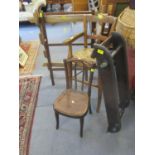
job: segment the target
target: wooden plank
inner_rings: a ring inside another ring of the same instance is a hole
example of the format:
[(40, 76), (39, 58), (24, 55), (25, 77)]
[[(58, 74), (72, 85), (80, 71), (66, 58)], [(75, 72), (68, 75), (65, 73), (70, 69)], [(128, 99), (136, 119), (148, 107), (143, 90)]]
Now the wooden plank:
[(75, 14), (71, 15), (47, 15), (49, 16), (45, 15), (45, 22), (51, 24), (58, 23), (71, 22), (75, 22), (82, 21), (83, 15), (84, 14), (80, 14), (76, 15), (78, 14)]
[[(48, 46), (67, 46), (63, 43), (49, 43)], [(85, 44), (83, 43), (72, 43), (72, 46), (83, 46)], [(88, 45), (91, 45), (89, 42)]]
[(87, 22), (95, 22), (99, 21), (101, 24), (105, 16), (107, 16), (107, 14), (100, 14), (96, 15), (86, 14), (74, 14), (58, 15), (51, 15), (45, 14), (44, 19), (45, 17), (45, 22), (49, 24), (63, 23), (68, 22), (83, 22), (83, 17), (85, 16)]
[(82, 32), (78, 34), (71, 37), (67, 39), (63, 42), (65, 45), (68, 44), (70, 44), (77, 39), (83, 36), (85, 34)]
[(48, 15), (67, 15), (80, 14), (90, 14), (91, 16), (92, 12), (90, 11), (72, 11), (70, 12), (47, 12), (46, 11), (45, 16)]

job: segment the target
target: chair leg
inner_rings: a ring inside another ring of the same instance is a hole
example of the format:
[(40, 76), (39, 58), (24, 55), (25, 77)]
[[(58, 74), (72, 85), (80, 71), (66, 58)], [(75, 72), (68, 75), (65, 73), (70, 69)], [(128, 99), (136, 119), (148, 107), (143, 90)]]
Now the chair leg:
[(102, 83), (100, 78), (98, 74), (98, 98), (97, 105), (96, 112), (99, 113), (101, 104), (102, 96), (102, 91), (103, 93), (102, 87)]
[(83, 69), (82, 76), (82, 80), (81, 91), (83, 91), (84, 87), (84, 76), (85, 78), (84, 74), (85, 74)]
[(89, 104), (89, 113), (91, 114), (92, 113), (91, 106), (91, 87), (93, 79), (94, 72), (92, 71), (90, 71), (89, 80), (90, 82), (88, 86), (88, 91), (89, 101), (88, 106)]
[(88, 81), (88, 70), (86, 70), (84, 71), (85, 75), (85, 80)]
[(89, 113), (92, 114), (91, 104), (89, 104)]
[(80, 136), (82, 139), (83, 135), (83, 129), (84, 121), (84, 117), (81, 117), (80, 120)]
[(56, 124), (56, 129), (59, 129), (59, 113), (55, 111)]
[(51, 81), (53, 86), (55, 85), (54, 77), (52, 68), (49, 68)]
[(96, 111), (98, 114), (100, 110), (100, 108), (102, 97), (102, 92), (99, 88), (98, 90), (98, 99)]

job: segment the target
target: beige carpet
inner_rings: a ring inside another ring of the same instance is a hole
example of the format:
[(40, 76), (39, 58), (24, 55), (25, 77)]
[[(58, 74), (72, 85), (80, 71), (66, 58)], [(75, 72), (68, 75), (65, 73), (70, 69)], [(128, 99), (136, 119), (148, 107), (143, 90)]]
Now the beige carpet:
[(40, 44), (39, 41), (27, 41), (29, 42), (24, 42), (20, 44), (20, 45), (28, 55), (28, 59), (24, 67), (20, 67), (19, 70), (19, 74), (22, 75), (28, 74), (32, 74), (33, 70), (34, 70), (37, 57)]

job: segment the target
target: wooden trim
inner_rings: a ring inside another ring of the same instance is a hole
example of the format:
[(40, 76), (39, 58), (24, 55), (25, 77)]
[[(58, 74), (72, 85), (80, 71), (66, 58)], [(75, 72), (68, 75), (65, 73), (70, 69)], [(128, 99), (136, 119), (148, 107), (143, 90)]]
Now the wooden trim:
[(70, 44), (77, 39), (83, 36), (84, 34), (84, 32), (80, 33), (71, 37), (70, 38), (65, 40), (63, 43), (66, 45)]
[(105, 16), (106, 18), (107, 14), (102, 14), (103, 18), (100, 19), (98, 16), (99, 15), (85, 14), (74, 14), (58, 15), (50, 15), (52, 14), (46, 15), (45, 13), (45, 23), (52, 24), (60, 23), (71, 22), (83, 22), (84, 18), (86, 18), (86, 21), (89, 22), (95, 22), (99, 21), (101, 24), (104, 18)]
[[(49, 46), (67, 46), (63, 43), (51, 43), (49, 44), (47, 45)], [(72, 46), (80, 46), (84, 45), (84, 43), (72, 43)], [(88, 45), (91, 45), (91, 43), (88, 43)]]
[(89, 39), (93, 39), (103, 41), (107, 38), (107, 36), (99, 35), (88, 35), (87, 38)]
[(90, 11), (73, 11), (69, 12), (47, 12), (46, 11), (45, 16), (48, 15), (70, 15), (75, 14), (73, 15), (78, 14), (92, 14), (92, 12)]

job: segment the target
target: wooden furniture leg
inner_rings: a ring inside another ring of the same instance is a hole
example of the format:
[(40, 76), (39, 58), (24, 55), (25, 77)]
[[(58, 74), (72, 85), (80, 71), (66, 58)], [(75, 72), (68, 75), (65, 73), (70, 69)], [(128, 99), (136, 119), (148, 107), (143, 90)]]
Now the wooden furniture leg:
[(80, 120), (80, 137), (83, 137), (83, 129), (84, 121), (84, 117), (81, 117)]
[(63, 12), (64, 10), (64, 4), (60, 4), (61, 8), (60, 8)]
[(56, 129), (59, 129), (59, 114), (55, 111), (56, 124)]
[(40, 30), (41, 32), (40, 37), (45, 48), (45, 54), (44, 52), (46, 59), (47, 57), (48, 63), (48, 69), (50, 73), (50, 77), (51, 79), (52, 85), (55, 85), (53, 72), (51, 60), (50, 52), (48, 44), (47, 33), (46, 35), (45, 21), (44, 17), (45, 16), (39, 18), (40, 25), (39, 23)]

